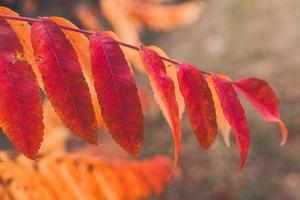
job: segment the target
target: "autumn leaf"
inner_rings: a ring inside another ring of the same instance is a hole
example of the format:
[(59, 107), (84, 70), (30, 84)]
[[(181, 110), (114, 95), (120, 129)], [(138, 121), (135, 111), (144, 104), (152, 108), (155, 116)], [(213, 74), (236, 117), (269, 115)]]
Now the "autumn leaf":
[(152, 191), (150, 183), (148, 182), (144, 173), (140, 166), (141, 162), (142, 161), (132, 161), (131, 163), (127, 165), (127, 170), (131, 172), (130, 175), (134, 177), (132, 178), (137, 181), (136, 182), (135, 184), (137, 185), (140, 192), (140, 197), (141, 199), (145, 199), (151, 195)]
[(248, 124), (245, 114), (244, 110), (237, 96), (237, 94), (231, 82), (218, 76), (213, 73), (212, 78), (217, 93), (220, 100), (223, 111), (225, 116), (232, 128), (237, 142), (240, 153), (241, 158), (240, 159), (240, 171), (244, 164), (247, 157), (250, 142), (250, 138)]
[(170, 172), (170, 167), (171, 163), (169, 159), (159, 156), (149, 159), (136, 161), (124, 160), (113, 161), (103, 158), (98, 155), (94, 156), (86, 154), (67, 153), (61, 152), (54, 154), (46, 154), (37, 161), (32, 161), (19, 154), (15, 157), (11, 156), (4, 152), (0, 152), (2, 158), (6, 157), (5, 162), (1, 163), (0, 168), (0, 190), (1, 192), (0, 197), (10, 197), (7, 199), (20, 199), (29, 200), (33, 199), (52, 200), (78, 199), (101, 200), (105, 199), (110, 200), (131, 199), (129, 200), (148, 199), (153, 195), (161, 194), (166, 186), (166, 177)]
[[(133, 24), (133, 22), (131, 18), (129, 18), (128, 14), (125, 9), (124, 11), (124, 6), (127, 3), (123, 0), (109, 0), (101, 1), (99, 0), (100, 9), (103, 14), (110, 23), (111, 25), (114, 29), (117, 34), (123, 42), (127, 42), (133, 44), (138, 44), (140, 41), (139, 35), (137, 27)], [(130, 61), (139, 71), (143, 72), (142, 62), (135, 52), (134, 52), (129, 49), (125, 49), (124, 51)]]
[(91, 7), (84, 5), (77, 5), (75, 9), (75, 13), (78, 19), (85, 28), (91, 30), (98, 30), (98, 31), (103, 29), (103, 28), (100, 22), (97, 17), (95, 10)]
[(214, 104), (210, 90), (210, 89), (205, 79), (200, 71), (193, 66), (188, 64), (178, 64), (177, 74), (181, 92), (184, 98), (187, 108), (188, 116), (192, 126), (193, 130), (196, 135), (199, 142), (204, 149), (208, 149), (215, 140), (217, 131), (217, 125)]
[(164, 63), (158, 54), (154, 51), (146, 47), (142, 47), (140, 50), (140, 54), (144, 64), (145, 69), (150, 80), (154, 94), (155, 99), (162, 111), (173, 132), (174, 148), (174, 167), (176, 166), (179, 158), (180, 152), (181, 138), (181, 134), (179, 118), (178, 107), (175, 96), (174, 88), (175, 88), (171, 78), (167, 74)]
[[(31, 27), (28, 22), (24, 21), (14, 20), (7, 20), (7, 21), (17, 36), (24, 50), (24, 56), (26, 60), (31, 66), (37, 78), (40, 87), (42, 88), (43, 84), (42, 85), (42, 80), (34, 57), (32, 45), (30, 40), (31, 34)], [(6, 7), (0, 6), (0, 14), (14, 16), (20, 16), (15, 12)]]
[(107, 164), (104, 164), (100, 166), (95, 166), (92, 170), (92, 174), (95, 178), (95, 180), (100, 187), (101, 191), (103, 195), (106, 199), (114, 200), (125, 199), (126, 197), (126, 189), (129, 189), (123, 187), (123, 183), (119, 177), (117, 173), (115, 173), (114, 169), (111, 165)]
[(40, 147), (43, 138), (43, 134), (44, 124), (43, 126), (42, 102), (39, 87), (31, 66), (26, 60), (25, 55), (21, 42), (12, 28), (7, 21), (0, 17), (0, 73), (0, 121), (0, 125), (3, 129), (4, 132), (17, 148), (29, 158), (34, 159)]
[(231, 128), (229, 123), (224, 114), (223, 111), (220, 100), (217, 93), (211, 76), (209, 75), (205, 75), (205, 78), (208, 85), (210, 89), (211, 93), (214, 103), (215, 110), (216, 114), (217, 125), (227, 146), (230, 146), (230, 132)]
[[(159, 194), (163, 191), (164, 184), (165, 184), (167, 179), (169, 176), (171, 168), (171, 164), (170, 160), (163, 158), (165, 157), (158, 156), (154, 158), (152, 162), (149, 160), (144, 160), (143, 163), (143, 167), (139, 169), (141, 170), (151, 188), (153, 188), (153, 192), (158, 195)], [(172, 177), (177, 178), (178, 178), (180, 174), (180, 171), (177, 167), (175, 170), (173, 169), (174, 176)]]
[(266, 81), (260, 79), (254, 78), (247, 78), (235, 82), (234, 85), (254, 106), (262, 115), (266, 121), (273, 122), (277, 122), (279, 126), (281, 129), (282, 134), (282, 138), (281, 145), (285, 144), (287, 140), (288, 136), (288, 131), (284, 123), (280, 118), (280, 108), (278, 99), (275, 93)]
[[(175, 90), (175, 95), (179, 111), (179, 117), (181, 120), (185, 109), (185, 103), (183, 97), (181, 93), (179, 84), (178, 80), (176, 67), (175, 65), (163, 60), (164, 65), (166, 66), (166, 70), (167, 74), (172, 80), (174, 84)], [(161, 56), (168, 58), (168, 57), (164, 51), (158, 47), (154, 46), (149, 46), (146, 48), (150, 48)]]
[(131, 0), (125, 5), (128, 5), (129, 14), (142, 26), (146, 26), (150, 29), (154, 31), (169, 31), (175, 28), (185, 26), (194, 23), (198, 19), (200, 14), (204, 8), (205, 2), (199, 2), (189, 1), (176, 4), (164, 4), (160, 2), (155, 3), (144, 1), (137, 1)]
[[(98, 127), (105, 127), (101, 113), (101, 111), (100, 107), (98, 103), (97, 96), (94, 86), (91, 67), (91, 61), (89, 47), (89, 40), (84, 34), (72, 31), (65, 29), (61, 29), (64, 33), (67, 39), (69, 40), (77, 54), (79, 63), (81, 67), (90, 91), (92, 99), (92, 103), (94, 108)], [(79, 28), (69, 21), (63, 18), (59, 17), (49, 17), (48, 19), (52, 20), (53, 21), (59, 25), (63, 25), (69, 27), (78, 29)]]
[(38, 63), (39, 69), (42, 76), (47, 97), (58, 114), (64, 123), (77, 135), (88, 142), (95, 144), (97, 142), (96, 131), (96, 123), (95, 114), (92, 105), (88, 86), (83, 75), (79, 61), (75, 51), (72, 45), (58, 26), (50, 20), (43, 19), (39, 22), (34, 22), (32, 26), (32, 32), (31, 39), (36, 59)]
[(109, 35), (101, 33), (94, 33), (90, 39), (90, 46), (92, 65), (92, 69), (95, 87), (97, 92), (100, 105), (105, 124), (111, 134), (118, 144), (129, 153), (134, 155), (138, 153), (143, 143), (143, 133), (144, 129), (142, 108), (139, 99), (138, 92), (134, 77), (128, 65), (124, 55), (118, 43)]

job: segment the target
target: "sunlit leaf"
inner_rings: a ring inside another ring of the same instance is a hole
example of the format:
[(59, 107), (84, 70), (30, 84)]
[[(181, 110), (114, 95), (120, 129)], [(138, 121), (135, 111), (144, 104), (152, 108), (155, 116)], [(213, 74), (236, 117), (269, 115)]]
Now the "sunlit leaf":
[(173, 132), (174, 148), (174, 157), (175, 155), (174, 163), (174, 167), (176, 166), (179, 158), (180, 153), (181, 139), (181, 134), (179, 118), (178, 107), (175, 96), (174, 88), (175, 88), (171, 78), (167, 74), (164, 63), (158, 54), (154, 51), (146, 47), (142, 47), (140, 51), (141, 56), (144, 64), (145, 70), (146, 71), (152, 86), (154, 92), (154, 96), (163, 113)]
[(218, 128), (220, 131), (225, 142), (227, 146), (230, 146), (230, 132), (231, 128), (229, 123), (224, 114), (223, 111), (220, 100), (216, 91), (214, 84), (210, 75), (205, 75), (205, 78), (210, 89), (211, 93), (214, 103)]

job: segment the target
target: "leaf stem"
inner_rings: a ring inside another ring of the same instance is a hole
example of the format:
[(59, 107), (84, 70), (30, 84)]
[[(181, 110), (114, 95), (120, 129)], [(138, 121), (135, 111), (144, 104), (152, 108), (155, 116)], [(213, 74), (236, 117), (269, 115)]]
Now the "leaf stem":
[(118, 41), (119, 44), (125, 47), (130, 48), (134, 50), (139, 51), (139, 47), (125, 43)]
[(69, 27), (67, 26), (62, 25), (58, 25), (59, 27), (64, 29), (67, 30), (80, 33), (87, 34), (87, 35), (91, 35), (95, 32), (94, 31), (90, 31), (82, 29)]
[(181, 63), (172, 59), (167, 58), (160, 56), (160, 58), (164, 60), (173, 64), (178, 65)]
[[(27, 17), (20, 16), (4, 15), (0, 14), (0, 17), (10, 20), (16, 20), (30, 22), (39, 22), (43, 19), (45, 19), (48, 17), (39, 17), (39, 19)], [(91, 35), (95, 33), (95, 31), (90, 31), (78, 28), (75, 28), (63, 25), (58, 25), (60, 28), (71, 31), (81, 33), (88, 35)], [(136, 51), (138, 51), (141, 49), (137, 46), (136, 46), (119, 41), (116, 41), (120, 44), (119, 45), (132, 49)], [(160, 57), (160, 58), (175, 65), (176, 65), (176, 67), (182, 63), (175, 60), (161, 56)], [(201, 71), (204, 74), (210, 74), (212, 73)]]
[(9, 20), (14, 20), (23, 21), (32, 22), (41, 21), (38, 19), (32, 18), (19, 16), (5, 15), (0, 14), (0, 17), (2, 17)]

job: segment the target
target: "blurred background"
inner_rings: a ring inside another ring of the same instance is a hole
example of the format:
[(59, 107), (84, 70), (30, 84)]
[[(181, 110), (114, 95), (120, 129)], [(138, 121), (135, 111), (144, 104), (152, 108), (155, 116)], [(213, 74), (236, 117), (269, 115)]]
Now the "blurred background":
[[(198, 1), (164, 0), (73, 0), (53, 0), (49, 1), (35, 0), (1, 0), (1, 4), (9, 7), (24, 16), (51, 16), (55, 15), (65, 17), (79, 26), (87, 29), (115, 31), (123, 41), (136, 45), (140, 41), (146, 44), (159, 46), (171, 57), (184, 62), (192, 63), (202, 70), (222, 73), (236, 80), (241, 78), (254, 76), (268, 81), (276, 92), (281, 102), (282, 118), (289, 130), (289, 140), (285, 146), (280, 146), (280, 131), (276, 124), (268, 123), (242, 98), (242, 102), (245, 106), (251, 130), (251, 144), (248, 159), (240, 177), (235, 176), (239, 161), (239, 155), (232, 136), (232, 147), (227, 147), (219, 133), (217, 140), (208, 151), (203, 150), (197, 142), (185, 115), (182, 121), (182, 153), (180, 161), (182, 172), (181, 179), (170, 184), (162, 195), (153, 199), (180, 200), (190, 199), (229, 200), (261, 200), (265, 199), (280, 200), (295, 200), (300, 198), (300, 115), (300, 78), (300, 31), (299, 27), (300, 11), (300, 1), (296, 0), (216, 0)], [(146, 158), (156, 154), (161, 154), (172, 157), (173, 143), (170, 129), (153, 101), (152, 93), (147, 79), (139, 65), (139, 60), (135, 57), (134, 52), (128, 52), (128, 59), (136, 66), (135, 70), (138, 81), (144, 92), (144, 107), (146, 111), (145, 128), (145, 143), (138, 158)], [(91, 150), (111, 157), (111, 151), (115, 152), (116, 157), (127, 157), (114, 143), (105, 131), (101, 131), (99, 141), (103, 144)], [(67, 141), (70, 149), (80, 149), (84, 144), (73, 137)], [(10, 149), (10, 144), (5, 138), (1, 136), (1, 149)]]

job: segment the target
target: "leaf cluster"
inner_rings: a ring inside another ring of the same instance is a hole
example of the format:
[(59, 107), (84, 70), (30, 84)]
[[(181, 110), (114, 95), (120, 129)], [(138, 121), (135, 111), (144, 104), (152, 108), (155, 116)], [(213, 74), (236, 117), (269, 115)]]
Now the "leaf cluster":
[[(18, 149), (30, 158), (35, 158), (42, 142), (44, 125), (43, 116), (42, 99), (40, 93), (40, 87), (45, 93), (47, 98), (62, 121), (69, 129), (79, 137), (92, 144), (97, 144), (97, 128), (102, 126), (106, 128), (118, 144), (130, 154), (135, 155), (139, 152), (143, 144), (144, 118), (138, 90), (133, 71), (126, 59), (123, 47), (128, 47), (137, 51), (152, 87), (156, 101), (160, 108), (173, 133), (174, 143), (175, 167), (179, 158), (181, 146), (181, 134), (180, 121), (185, 107), (193, 130), (199, 142), (204, 149), (208, 149), (215, 140), (218, 127), (222, 132), (228, 144), (231, 127), (235, 136), (241, 156), (240, 167), (241, 169), (247, 157), (250, 141), (249, 130), (246, 116), (237, 94), (237, 90), (247, 98), (263, 116), (267, 121), (279, 123), (283, 136), (282, 145), (287, 140), (287, 130), (280, 118), (279, 103), (275, 94), (266, 81), (255, 78), (250, 78), (234, 81), (224, 75), (201, 71), (192, 65), (179, 62), (167, 57), (164, 52), (157, 47), (145, 46), (141, 45), (137, 47), (120, 41), (118, 37), (112, 32), (96, 32), (79, 29), (70, 22), (65, 19), (57, 17), (44, 17), (37, 19), (19, 17), (16, 13), (4, 7), (0, 7), (0, 124), (5, 133)], [(27, 21), (33, 22), (31, 27)]]

